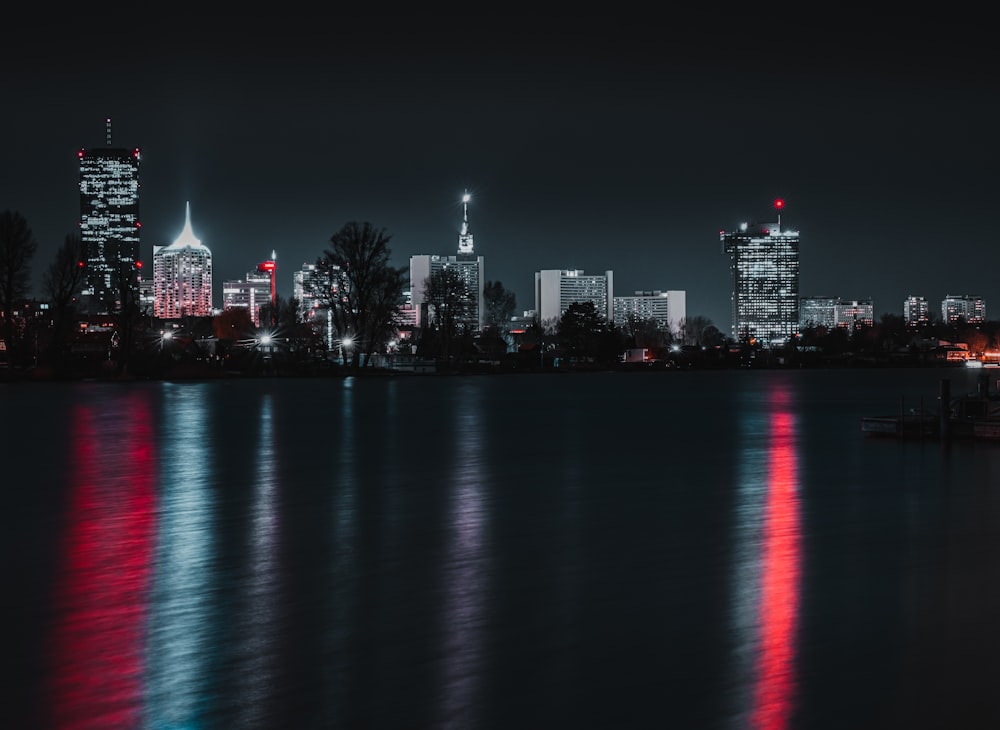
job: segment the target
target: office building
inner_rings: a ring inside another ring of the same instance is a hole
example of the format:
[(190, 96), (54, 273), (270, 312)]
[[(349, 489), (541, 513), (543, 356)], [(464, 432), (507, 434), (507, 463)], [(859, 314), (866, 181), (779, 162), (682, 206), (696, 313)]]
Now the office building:
[(675, 335), (680, 335), (686, 316), (686, 292), (677, 290), (636, 291), (633, 296), (613, 296), (613, 320), (616, 327), (622, 328), (626, 326), (630, 319), (637, 322), (654, 320), (658, 329)]
[(942, 319), (945, 324), (954, 324), (960, 319), (970, 324), (982, 324), (986, 318), (986, 306), (985, 301), (982, 297), (966, 295), (946, 295), (941, 304)]
[(871, 299), (863, 300), (838, 300), (834, 310), (835, 316), (835, 326), (851, 330), (872, 327), (874, 323), (874, 305)]
[(177, 319), (188, 316), (198, 317), (212, 315), (212, 253), (194, 236), (191, 224), (190, 203), (187, 203), (184, 227), (178, 238), (168, 246), (153, 246), (153, 261), (154, 316), (163, 319)]
[(415, 255), (410, 257), (410, 278), (412, 305), (418, 327), (428, 326), (428, 318), (433, 319), (433, 313), (428, 311), (428, 303), (426, 299), (426, 288), (428, 280), (436, 271), (450, 270), (456, 271), (466, 288), (468, 316), (457, 324), (477, 333), (483, 329), (485, 310), (484, 294), (485, 274), (483, 256), (477, 256), (474, 251), (474, 239), (469, 225), (468, 214), (468, 204), (471, 196), (466, 192), (463, 197), (463, 219), (458, 239), (458, 250), (456, 255)]
[(813, 296), (800, 298), (799, 330), (810, 328), (832, 330), (836, 325), (836, 307), (840, 301), (840, 298), (832, 297)]
[(799, 323), (799, 232), (781, 228), (780, 212), (785, 204), (779, 200), (774, 204), (778, 213), (776, 222), (743, 224), (734, 232), (719, 231), (723, 252), (729, 255), (732, 284), (731, 304), (732, 318), (731, 334), (734, 340), (759, 344), (764, 347), (783, 346), (798, 332)]
[(111, 121), (107, 119), (107, 147), (79, 150), (80, 233), (86, 264), (86, 280), (80, 296), (81, 308), (89, 314), (106, 314), (120, 311), (126, 301), (138, 302), (141, 263), (140, 254), (139, 182), (138, 178), (139, 150), (112, 147)]
[(614, 322), (613, 301), (613, 273), (610, 269), (599, 275), (586, 275), (583, 270), (569, 269), (565, 270), (543, 270), (535, 273), (535, 312), (543, 326), (555, 324), (573, 303), (593, 303), (597, 312), (608, 322)]
[(925, 297), (910, 295), (903, 301), (903, 316), (907, 325), (912, 327), (925, 326), (930, 323), (929, 305)]

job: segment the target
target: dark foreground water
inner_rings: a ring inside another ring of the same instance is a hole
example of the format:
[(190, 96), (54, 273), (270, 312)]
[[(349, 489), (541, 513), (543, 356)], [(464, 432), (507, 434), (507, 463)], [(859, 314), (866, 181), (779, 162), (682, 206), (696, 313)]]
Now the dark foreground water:
[(0, 387), (2, 684), (0, 727), (26, 728), (994, 728), (1000, 719), (1000, 444), (874, 441), (860, 433), (860, 417), (934, 402), (944, 376), (955, 394), (975, 388), (975, 373), (962, 370), (757, 371), (163, 383), (10, 384)]

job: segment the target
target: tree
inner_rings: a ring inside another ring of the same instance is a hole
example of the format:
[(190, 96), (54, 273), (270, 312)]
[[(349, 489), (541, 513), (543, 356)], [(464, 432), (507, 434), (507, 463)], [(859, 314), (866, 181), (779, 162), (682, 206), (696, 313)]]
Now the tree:
[(448, 358), (454, 354), (453, 349), (455, 341), (462, 336), (472, 334), (468, 326), (474, 310), (468, 286), (457, 269), (447, 267), (433, 271), (424, 283), (423, 297), (428, 306), (428, 315), (439, 355)]
[(342, 351), (345, 364), (357, 368), (362, 354), (367, 354), (369, 364), (372, 354), (385, 346), (394, 332), (396, 313), (407, 283), (408, 269), (391, 267), (390, 262), (391, 250), (388, 245), (392, 237), (383, 229), (377, 229), (371, 223), (351, 221), (331, 236), (330, 246), (317, 261), (317, 270), (321, 285), (314, 295), (327, 310), (340, 339), (352, 343)]
[(6, 210), (0, 213), (0, 313), (3, 325), (3, 337), (7, 343), (9, 359), (13, 362), (19, 346), (16, 336), (14, 309), (19, 301), (26, 298), (30, 290), (30, 263), (37, 249), (37, 242), (25, 218), (17, 211)]
[(499, 332), (504, 332), (516, 310), (516, 301), (515, 294), (511, 291), (506, 290), (500, 281), (487, 281), (484, 286), (483, 294), (485, 306), (484, 321), (485, 325), (495, 327)]
[(559, 346), (570, 355), (583, 358), (594, 357), (598, 354), (602, 334), (607, 328), (607, 323), (598, 311), (594, 302), (572, 302), (559, 320), (557, 335)]
[(57, 355), (69, 334), (71, 319), (76, 309), (77, 298), (85, 279), (85, 264), (82, 241), (78, 232), (71, 232), (65, 236), (62, 246), (57, 250), (54, 260), (50, 263), (43, 280), (43, 288), (50, 301), (53, 317), (53, 328), (51, 342), (52, 354)]

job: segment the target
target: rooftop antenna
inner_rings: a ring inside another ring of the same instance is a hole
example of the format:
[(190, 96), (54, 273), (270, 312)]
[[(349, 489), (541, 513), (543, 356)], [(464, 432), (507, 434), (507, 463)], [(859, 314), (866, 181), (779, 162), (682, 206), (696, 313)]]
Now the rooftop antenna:
[(459, 238), (459, 254), (472, 254), (474, 249), (473, 236), (469, 229), (468, 216), (468, 203), (471, 197), (467, 190), (463, 194), (462, 202), (463, 204), (463, 221)]
[(778, 232), (781, 233), (781, 217), (780, 213), (784, 206), (784, 200), (779, 198), (774, 201), (774, 206), (778, 213), (778, 218), (777, 222), (778, 226)]
[(109, 147), (112, 145), (112, 134), (111, 119), (109, 116), (106, 120), (106, 142)]

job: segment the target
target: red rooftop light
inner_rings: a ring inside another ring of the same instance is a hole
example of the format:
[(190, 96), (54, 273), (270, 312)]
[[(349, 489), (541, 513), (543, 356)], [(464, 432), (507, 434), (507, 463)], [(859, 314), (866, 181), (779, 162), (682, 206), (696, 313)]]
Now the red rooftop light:
[(774, 207), (779, 210), (784, 207), (784, 200), (779, 198), (774, 201)]

